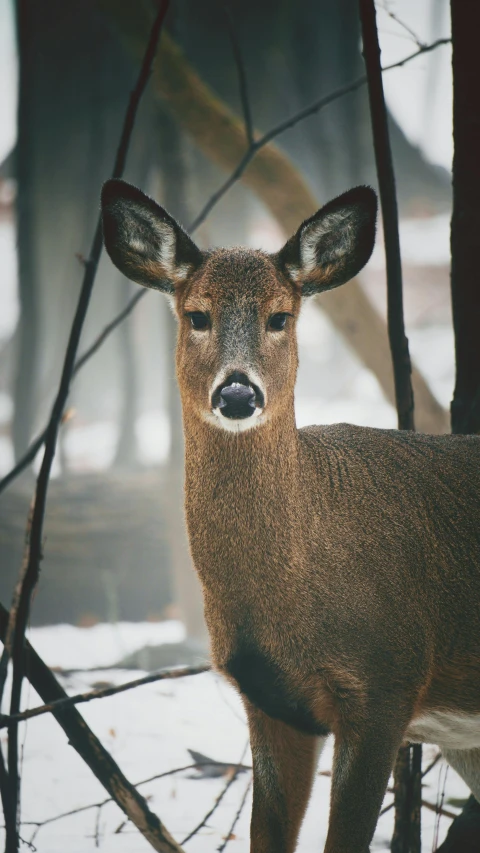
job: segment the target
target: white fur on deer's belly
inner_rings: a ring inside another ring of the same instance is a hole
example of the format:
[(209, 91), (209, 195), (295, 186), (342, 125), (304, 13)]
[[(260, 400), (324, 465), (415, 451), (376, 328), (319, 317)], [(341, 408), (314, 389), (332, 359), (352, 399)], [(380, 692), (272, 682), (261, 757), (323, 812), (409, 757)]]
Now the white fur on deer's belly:
[(415, 742), (423, 742), (436, 744), (447, 749), (460, 750), (466, 750), (480, 747), (480, 714), (470, 715), (446, 711), (432, 711), (413, 720), (406, 733), (406, 739)]

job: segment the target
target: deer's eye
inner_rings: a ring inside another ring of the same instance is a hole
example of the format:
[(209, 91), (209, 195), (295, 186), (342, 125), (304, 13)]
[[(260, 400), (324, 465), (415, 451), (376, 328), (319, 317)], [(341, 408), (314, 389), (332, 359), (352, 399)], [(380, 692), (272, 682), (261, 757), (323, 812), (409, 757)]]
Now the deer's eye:
[(190, 320), (192, 328), (198, 331), (207, 329), (209, 325), (209, 320), (208, 315), (202, 312), (189, 312), (187, 315)]
[(268, 325), (268, 330), (275, 331), (280, 331), (284, 329), (286, 324), (287, 316), (290, 316), (286, 313), (282, 312), (274, 314), (269, 318)]

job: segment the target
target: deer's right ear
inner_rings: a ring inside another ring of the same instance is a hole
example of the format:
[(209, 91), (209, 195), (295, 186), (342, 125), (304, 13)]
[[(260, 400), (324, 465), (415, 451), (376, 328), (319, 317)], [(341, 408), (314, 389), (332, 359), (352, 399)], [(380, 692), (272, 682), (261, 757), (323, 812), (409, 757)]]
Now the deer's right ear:
[(175, 285), (181, 284), (194, 268), (198, 267), (202, 261), (202, 253), (185, 232), (167, 212), (134, 186), (119, 180), (109, 180), (103, 187), (101, 200), (102, 208), (104, 240), (107, 251), (113, 262), (124, 275), (138, 283), (170, 294), (174, 293)]

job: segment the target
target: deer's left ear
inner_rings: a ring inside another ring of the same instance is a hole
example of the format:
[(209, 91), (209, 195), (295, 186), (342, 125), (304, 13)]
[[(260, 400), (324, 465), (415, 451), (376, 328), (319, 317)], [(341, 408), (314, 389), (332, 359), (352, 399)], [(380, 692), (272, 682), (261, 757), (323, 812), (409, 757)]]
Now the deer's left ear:
[(309, 296), (341, 285), (356, 275), (368, 261), (372, 252), (375, 240), (377, 201), (376, 193), (370, 187), (360, 186), (349, 191), (328, 203), (309, 219), (302, 223), (296, 234), (288, 241), (276, 257), (284, 272), (301, 288), (302, 296)]

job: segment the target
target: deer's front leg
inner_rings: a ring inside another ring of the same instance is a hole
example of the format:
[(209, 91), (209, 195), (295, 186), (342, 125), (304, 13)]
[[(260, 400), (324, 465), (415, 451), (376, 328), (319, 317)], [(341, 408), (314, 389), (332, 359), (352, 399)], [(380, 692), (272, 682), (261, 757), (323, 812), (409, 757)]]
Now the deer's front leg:
[(251, 853), (292, 853), (295, 849), (299, 831), (309, 798), (319, 755), (326, 739), (304, 734), (283, 723), (272, 719), (245, 701), (249, 722), (254, 777), (253, 790), (253, 805), (251, 827)]
[(337, 736), (335, 742), (334, 764), (333, 768), (329, 827), (325, 849), (325, 853), (367, 853), (373, 836), (382, 802), (398, 749), (401, 743), (403, 731), (396, 725), (388, 727), (381, 723), (370, 727), (357, 735)]

